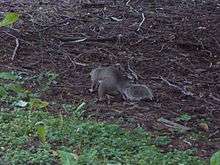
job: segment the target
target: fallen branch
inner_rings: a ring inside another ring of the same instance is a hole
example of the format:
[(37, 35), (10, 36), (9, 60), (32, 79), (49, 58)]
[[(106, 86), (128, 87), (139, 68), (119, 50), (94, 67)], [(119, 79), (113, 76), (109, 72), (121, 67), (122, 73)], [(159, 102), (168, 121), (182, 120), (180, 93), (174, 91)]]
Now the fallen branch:
[(131, 73), (131, 75), (135, 78), (136, 82), (138, 80), (138, 76), (134, 70), (132, 68), (130, 64), (130, 61), (134, 59), (133, 58), (129, 60), (128, 61), (128, 65), (127, 63), (128, 69)]
[(178, 130), (183, 133), (184, 132), (191, 130), (191, 128), (181, 125), (169, 120), (165, 119), (161, 117), (161, 119), (160, 117), (157, 121), (165, 125), (170, 128), (177, 130)]
[(82, 42), (87, 40), (87, 38), (81, 38), (83, 39), (72, 40), (71, 43), (77, 43)]
[(88, 42), (102, 42), (100, 43), (107, 42), (113, 42), (113, 43), (118, 41), (118, 37), (116, 37), (112, 36), (114, 37), (99, 38), (85, 38), (87, 37), (82, 38), (78, 38), (64, 37), (56, 37), (54, 38), (58, 39), (63, 42), (68, 43), (73, 43)]
[(143, 12), (142, 15), (142, 20), (139, 25), (137, 31), (139, 31), (141, 27), (145, 20), (145, 17)]
[(131, 0), (129, 0), (126, 2), (126, 6), (131, 6), (129, 4)]
[(214, 94), (210, 93), (209, 96), (209, 97), (218, 102), (220, 102), (220, 98), (218, 98), (212, 95)]
[(14, 60), (15, 55), (17, 54), (17, 50), (19, 46), (19, 41), (17, 37), (16, 40), (16, 46), (13, 52), (13, 54), (11, 58), (11, 60)]
[(12, 60), (14, 60), (15, 56), (17, 53), (17, 52), (19, 45), (19, 39), (15, 36), (5, 31), (4, 31), (6, 34), (14, 38), (15, 38), (16, 44), (16, 45), (13, 52), (11, 59)]
[(187, 91), (185, 86), (182, 88), (176, 85), (172, 84), (167, 80), (161, 76), (160, 75), (160, 79), (166, 83), (170, 86), (171, 86), (175, 88), (182, 92), (184, 95), (189, 96), (194, 96), (192, 95), (194, 94), (189, 91)]

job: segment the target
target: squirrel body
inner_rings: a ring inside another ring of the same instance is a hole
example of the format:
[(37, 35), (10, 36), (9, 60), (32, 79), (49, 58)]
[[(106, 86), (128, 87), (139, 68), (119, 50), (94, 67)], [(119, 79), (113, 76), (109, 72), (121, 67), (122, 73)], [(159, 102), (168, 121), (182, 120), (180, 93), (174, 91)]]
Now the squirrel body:
[(104, 98), (105, 94), (121, 94), (122, 98), (125, 100), (135, 101), (139, 101), (145, 99), (153, 99), (153, 95), (152, 92), (147, 86), (139, 84), (132, 84), (128, 78), (124, 75), (122, 73), (118, 67), (116, 66), (110, 66), (106, 67), (99, 67), (95, 69), (92, 70), (90, 74), (92, 83), (90, 91), (91, 92), (98, 90), (98, 96), (100, 101)]

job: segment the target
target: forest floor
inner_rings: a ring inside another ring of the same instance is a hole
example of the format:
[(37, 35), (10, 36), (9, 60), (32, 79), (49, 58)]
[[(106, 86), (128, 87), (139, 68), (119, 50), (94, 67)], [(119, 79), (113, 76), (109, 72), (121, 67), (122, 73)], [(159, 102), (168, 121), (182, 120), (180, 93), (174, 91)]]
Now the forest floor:
[[(172, 0), (150, 1), (139, 0), (123, 1), (98, 0), (78, 1), (34, 1), (17, 0), (1, 2), (0, 6), (1, 12), (10, 11), (15, 11), (22, 14), (21, 19), (12, 28), (0, 29), (0, 70), (11, 70), (23, 72), (33, 75), (48, 71), (58, 74), (57, 83), (51, 85), (49, 92), (44, 93), (42, 97), (49, 102), (56, 101), (63, 103), (79, 103), (83, 101), (87, 103), (87, 108), (84, 115), (94, 120), (117, 123), (124, 128), (129, 129), (140, 127), (151, 133), (156, 137), (161, 135), (170, 137), (172, 142), (162, 148), (166, 151), (176, 149), (184, 150), (189, 149), (197, 149), (197, 156), (207, 158), (220, 148), (220, 37), (220, 4), (217, 0), (179, 1)], [(119, 63), (126, 69), (130, 66), (139, 78), (139, 83), (148, 85), (152, 90), (155, 96), (155, 100), (134, 104), (126, 103), (122, 99), (112, 98), (110, 104), (106, 102), (98, 103), (93, 102), (97, 97), (97, 93), (91, 94), (89, 90), (91, 84), (89, 74), (92, 69), (101, 65), (106, 66)], [(162, 118), (189, 128), (188, 132), (182, 132), (169, 124), (165, 124), (158, 120)], [(63, 107), (51, 107), (47, 109), (52, 113), (59, 114)], [(16, 50), (16, 38), (19, 44)], [(16, 52), (12, 60), (14, 49)]]

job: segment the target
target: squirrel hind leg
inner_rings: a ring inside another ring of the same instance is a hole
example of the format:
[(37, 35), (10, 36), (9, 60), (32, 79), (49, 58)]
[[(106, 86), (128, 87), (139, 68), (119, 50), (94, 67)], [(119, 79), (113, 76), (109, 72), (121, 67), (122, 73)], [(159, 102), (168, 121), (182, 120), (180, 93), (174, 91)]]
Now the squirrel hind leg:
[(104, 99), (105, 93), (105, 84), (102, 82), (101, 82), (98, 87), (98, 93), (99, 101), (102, 101)]
[(97, 90), (98, 86), (98, 82), (96, 81), (94, 81), (92, 80), (91, 88), (89, 90), (91, 93)]

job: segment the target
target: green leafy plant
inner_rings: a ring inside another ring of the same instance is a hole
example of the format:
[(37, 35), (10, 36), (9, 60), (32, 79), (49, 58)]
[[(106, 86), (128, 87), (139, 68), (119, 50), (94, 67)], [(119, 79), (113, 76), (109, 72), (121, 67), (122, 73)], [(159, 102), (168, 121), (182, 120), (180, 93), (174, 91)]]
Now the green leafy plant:
[(22, 78), (13, 72), (0, 72), (0, 79), (11, 80), (16, 80)]
[(21, 84), (15, 83), (10, 83), (6, 85), (5, 84), (5, 88), (9, 91), (11, 91), (19, 95), (20, 93), (20, 95), (23, 94), (27, 94), (29, 91), (23, 88)]
[(168, 145), (170, 142), (171, 144), (171, 139), (167, 136), (160, 136), (156, 138), (154, 142), (155, 145), (159, 146)]
[(86, 103), (84, 102), (83, 102), (78, 106), (77, 107), (72, 105), (67, 104), (63, 104), (63, 107), (65, 111), (72, 113), (75, 117), (79, 119), (80, 117), (81, 119), (82, 115), (85, 111), (85, 107)]
[(47, 132), (46, 127), (44, 122), (37, 122), (35, 125), (37, 130), (37, 134), (41, 142), (44, 143), (46, 142), (46, 138)]
[[(152, 140), (149, 134), (140, 129), (129, 131), (122, 129), (118, 126), (109, 124), (92, 122), (84, 120), (79, 120), (73, 116), (64, 116), (62, 128), (57, 129), (60, 123), (60, 116), (52, 115), (44, 111), (28, 111), (19, 109), (12, 113), (8, 111), (4, 112), (0, 111), (0, 133), (1, 131), (0, 141), (1, 151), (0, 149), (1, 160), (5, 164), (25, 164), (28, 162), (36, 164), (57, 164), (66, 162), (80, 164), (105, 164), (109, 163), (124, 164), (138, 164), (161, 165), (161, 163), (171, 165), (177, 164), (198, 165), (205, 165), (204, 161), (200, 160), (196, 157), (191, 156), (192, 153), (180, 151), (175, 151), (167, 153), (162, 153), (152, 144)], [(60, 158), (58, 161), (57, 156), (53, 156), (52, 149), (59, 148), (59, 150), (66, 152), (58, 153)], [(35, 136), (36, 132), (43, 145), (36, 145), (37, 143)], [(37, 123), (42, 120), (44, 122)]]
[(2, 19), (0, 22), (0, 27), (12, 25), (14, 23), (19, 19), (20, 15), (20, 14), (13, 12), (6, 12), (4, 15), (3, 21)]
[(2, 86), (0, 86), (0, 98), (6, 98), (8, 94), (8, 93), (4, 87)]
[(50, 104), (48, 102), (44, 101), (40, 100), (42, 99), (35, 98), (31, 98), (29, 104), (29, 108), (32, 110), (41, 109), (45, 108)]
[(217, 151), (217, 152), (213, 154), (210, 160), (210, 165), (220, 165), (220, 151)]
[(78, 118), (82, 117), (82, 115), (85, 111), (85, 107), (86, 103), (84, 102), (82, 102), (76, 109), (74, 112), (74, 115)]
[(60, 150), (58, 152), (61, 159), (61, 164), (64, 165), (76, 165), (77, 163), (78, 156), (75, 154), (68, 152)]
[(183, 114), (176, 118), (177, 121), (187, 121), (191, 120), (191, 116), (187, 114)]
[(43, 92), (47, 91), (49, 88), (51, 84), (56, 83), (56, 81), (55, 81), (58, 75), (59, 74), (52, 73), (54, 72), (47, 71), (45, 72), (43, 72), (39, 75), (35, 76), (36, 81), (39, 86), (38, 88), (38, 92), (42, 93)]
[(22, 99), (26, 99), (28, 95), (31, 92), (23, 88), (22, 83), (24, 83), (20, 80), (23, 78), (16, 73), (14, 72), (0, 72), (0, 100), (5, 102), (8, 103), (17, 104), (14, 102), (18, 102), (20, 100), (25, 101)]
[(26, 101), (23, 101), (27, 99), (29, 94), (30, 94), (30, 91), (27, 90), (22, 87), (21, 85), (13, 83), (8, 82), (7, 84), (1, 83), (0, 84), (0, 100), (13, 105), (19, 105), (22, 101), (24, 102)]
[[(82, 118), (86, 107), (86, 103), (82, 102), (78, 105), (73, 105), (63, 104), (65, 111), (72, 112), (67, 115), (52, 115), (45, 111), (32, 111), (30, 110), (46, 108), (49, 103), (38, 98), (35, 94), (34, 90), (26, 90), (22, 83), (31, 79), (23, 77), (20, 79), (4, 73), (4, 79), (0, 77), (0, 90), (1, 102), (0, 121), (0, 147), (1, 163), (6, 164), (72, 164), (113, 164), (117, 165), (124, 164), (142, 164), (155, 165), (166, 164), (171, 165), (176, 164), (199, 165), (205, 165), (205, 162), (196, 157), (192, 156), (192, 153), (180, 151), (174, 151), (166, 153), (161, 153), (160, 149), (156, 148), (154, 141), (149, 134), (140, 128), (131, 131), (127, 131), (116, 125), (91, 121)], [(169, 140), (167, 137), (161, 137), (156, 140), (156, 144), (163, 145), (168, 144)], [(49, 78), (48, 85), (52, 84), (54, 77), (53, 75)], [(47, 76), (43, 77), (41, 85), (47, 82)], [(36, 81), (32, 81), (35, 86)], [(41, 143), (39, 146), (39, 139)], [(38, 85), (36, 87), (42, 87)], [(38, 140), (36, 137), (37, 133)]]

